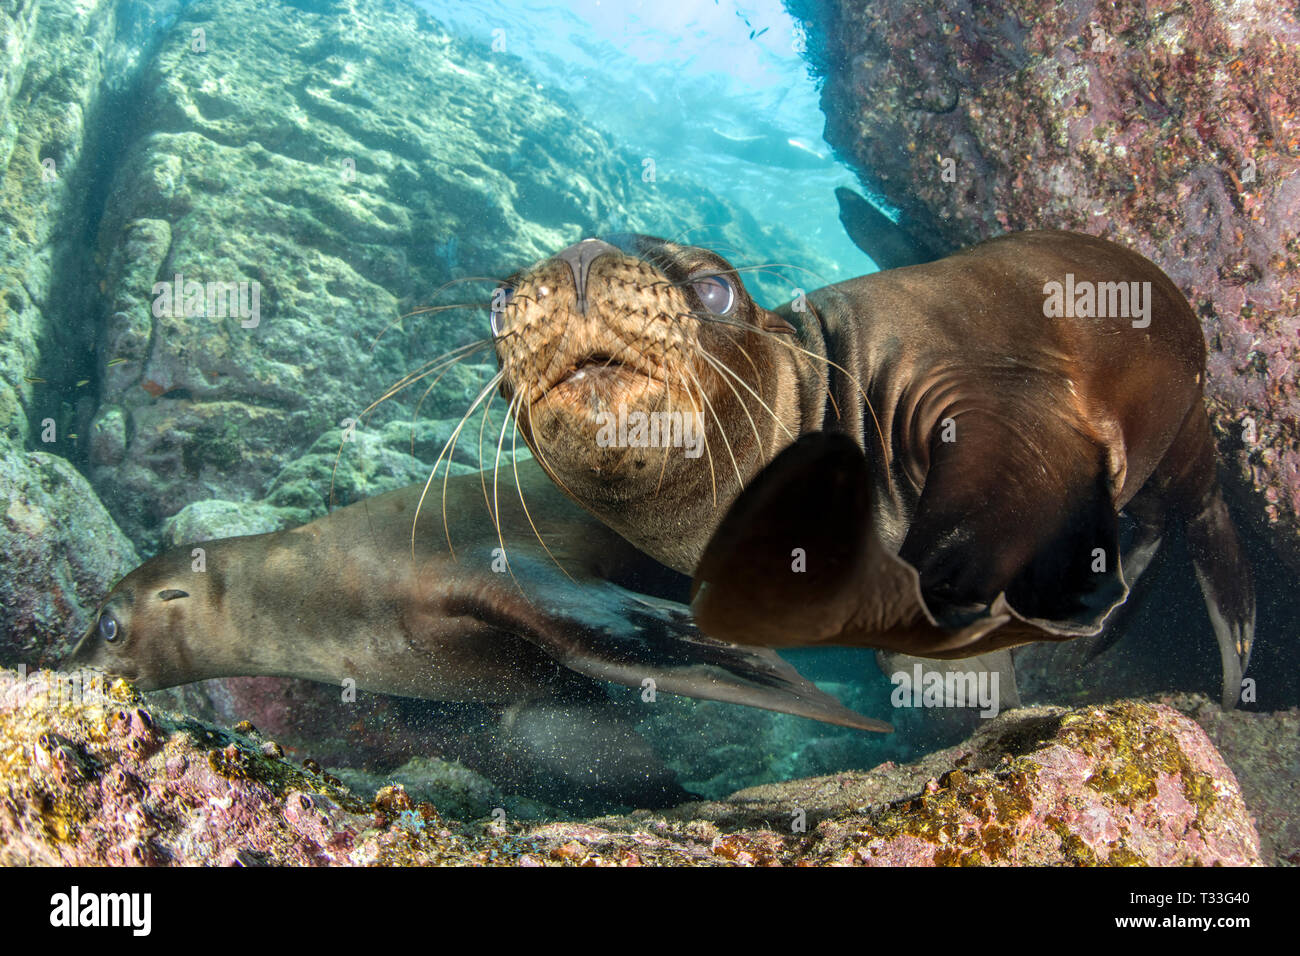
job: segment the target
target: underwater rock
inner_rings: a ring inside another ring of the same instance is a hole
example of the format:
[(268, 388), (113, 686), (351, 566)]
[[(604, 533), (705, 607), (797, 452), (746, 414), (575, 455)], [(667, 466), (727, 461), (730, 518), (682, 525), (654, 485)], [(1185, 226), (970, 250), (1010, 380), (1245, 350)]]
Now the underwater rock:
[(0, 4), (0, 267), (0, 501), (6, 510), (0, 534), (0, 660), (52, 664), (84, 625), (106, 586), (137, 561), (134, 549), (99, 503), (88, 482), (71, 465), (84, 448), (93, 401), (93, 258), (84, 246), (83, 228), (89, 209), (101, 200), (96, 184), (98, 158), (111, 148), (102, 133), (116, 67), (150, 48), (151, 19), (179, 2), (92, 0)]
[[(389, 422), (381, 428), (369, 429), (359, 426), (351, 430), (345, 443), (333, 432), (322, 435), (299, 457), (290, 462), (272, 480), (264, 498), (244, 502), (212, 498), (191, 503), (163, 523), (162, 547), (239, 535), (263, 533), (310, 522), (335, 509), (399, 488), (429, 479), (434, 462), (461, 419), (445, 419)], [(479, 471), (476, 429), (449, 453), (451, 475)], [(430, 507), (437, 507), (442, 478), (448, 472), (444, 462), (430, 491)], [(508, 446), (502, 452), (499, 468), (507, 474), (513, 457)], [(495, 458), (495, 443), (483, 451), (490, 464)], [(532, 457), (521, 441), (517, 458)]]
[(915, 222), (959, 246), (1010, 230), (1059, 227), (1091, 233), (1132, 247), (1158, 264), (1179, 286), (1201, 318), (1210, 347), (1207, 394), (1225, 458), (1256, 500), (1284, 553), (1300, 568), (1300, 247), (1294, 231), (1300, 214), (1300, 22), (1294, 5), (1277, 0), (1225, 5), (1205, 0), (1155, 4), (1012, 0), (975, 4), (952, 0), (933, 3), (790, 0), (789, 5), (810, 27), (809, 56), (825, 78), (822, 100), (828, 140), (868, 183)]
[(1300, 866), (1300, 708), (1270, 713), (1252, 713), (1240, 710), (1225, 711), (1201, 695), (1184, 694), (1170, 696), (1166, 702), (1196, 720), (1233, 770), (1255, 822), (1260, 837), (1262, 856), (1267, 864)]
[[(0, 748), (9, 769), (0, 798), (0, 863), (97, 864), (349, 865), (454, 863), (471, 865), (1098, 864), (1259, 864), (1259, 841), (1234, 777), (1197, 723), (1165, 705), (1126, 701), (1074, 710), (1044, 707), (1006, 712), (964, 743), (914, 763), (753, 788), (715, 802), (688, 804), (667, 812), (538, 824), (501, 811), (475, 821), (451, 821), (450, 808), (480, 810), (492, 793), (456, 773), (444, 807), (416, 800), (406, 786), (384, 786), (371, 798), (361, 798), (313, 764), (299, 771), (250, 725), (226, 732), (175, 713), (145, 707), (129, 685), (46, 685), (47, 671), (17, 682), (11, 672), (0, 672)], [(408, 784), (424, 772), (419, 765), (407, 765)]]
[(5, 573), (0, 574), (0, 659), (40, 666), (54, 666), (87, 628), (105, 590), (140, 561), (135, 550), (96, 497), (87, 480), (65, 458), (41, 452), (24, 453), (0, 448), (0, 549)]

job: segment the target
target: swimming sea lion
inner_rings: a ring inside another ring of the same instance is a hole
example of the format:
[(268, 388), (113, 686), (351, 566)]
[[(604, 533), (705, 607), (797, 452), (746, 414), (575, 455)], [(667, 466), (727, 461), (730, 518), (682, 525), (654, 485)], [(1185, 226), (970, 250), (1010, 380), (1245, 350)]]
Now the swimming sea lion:
[(747, 704), (859, 729), (889, 731), (889, 725), (856, 714), (820, 691), (769, 650), (733, 645), (699, 635), (682, 605), (630, 590), (615, 582), (635, 584), (655, 567), (626, 542), (568, 502), (532, 462), (520, 462), (518, 487), (508, 466), (498, 476), (462, 475), (448, 479), (445, 505), (438, 482), (427, 493), (421, 483), (348, 506), (296, 529), (204, 542), (201, 566), (191, 546), (170, 549), (139, 566), (112, 589), (66, 666), (92, 666), (129, 678), (145, 691), (215, 677), (266, 675), (308, 678), (337, 685), (350, 678), (358, 689), (435, 700), (498, 703), (589, 699), (600, 680), (707, 699)]
[[(753, 302), (730, 263), (706, 250), (639, 235), (586, 240), (510, 278), (495, 297), (491, 323), (506, 396), (527, 443), (566, 493), (647, 553), (684, 573), (693, 573), (729, 506), (784, 448), (810, 432), (843, 432), (865, 456), (858, 462), (840, 443), (815, 443), (791, 454), (790, 469), (742, 505), (751, 523), (732, 524), (697, 574), (695, 610), (707, 632), (725, 639), (783, 645), (830, 643), (890, 647), (921, 656), (964, 656), (1018, 643), (1096, 633), (1155, 552), (1167, 525), (1183, 526), (1221, 652), (1224, 704), (1235, 703), (1253, 639), (1255, 606), (1251, 572), (1218, 488), (1214, 449), (1202, 397), (1206, 351), (1200, 326), (1179, 290), (1152, 262), (1111, 242), (1075, 233), (1045, 231), (1006, 235), (934, 262), (874, 274), (815, 290), (772, 312)], [(757, 567), (771, 502), (787, 502), (805, 495), (806, 572), (778, 534), (766, 546), (786, 548), (762, 576), (724, 571)], [(612, 442), (609, 424), (639, 416), (702, 421), (704, 454), (693, 457), (645, 430), (620, 429)], [(1117, 516), (1122, 509), (1137, 521), (1137, 537), (1120, 558)], [(842, 564), (831, 578), (813, 550), (836, 546)], [(816, 491), (796, 487), (792, 475), (817, 482)]]

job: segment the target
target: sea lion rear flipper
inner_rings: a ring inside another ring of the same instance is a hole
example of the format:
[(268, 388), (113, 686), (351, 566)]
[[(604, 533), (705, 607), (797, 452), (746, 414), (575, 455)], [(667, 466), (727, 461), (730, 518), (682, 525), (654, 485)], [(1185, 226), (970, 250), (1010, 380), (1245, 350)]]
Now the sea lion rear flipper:
[(948, 250), (939, 249), (937, 243), (924, 242), (903, 226), (895, 222), (859, 194), (845, 187), (836, 187), (835, 193), (839, 206), (839, 218), (847, 234), (856, 246), (869, 256), (879, 269), (885, 270), (929, 262), (942, 257)]

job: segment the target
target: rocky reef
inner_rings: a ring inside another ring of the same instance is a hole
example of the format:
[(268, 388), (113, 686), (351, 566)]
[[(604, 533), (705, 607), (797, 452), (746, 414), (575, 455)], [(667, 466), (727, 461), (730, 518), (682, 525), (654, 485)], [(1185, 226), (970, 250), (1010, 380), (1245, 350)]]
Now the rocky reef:
[(809, 57), (822, 78), (827, 140), (870, 189), (897, 208), (912, 227), (962, 246), (1011, 229), (1066, 228), (1099, 235), (1133, 247), (1161, 266), (1186, 294), (1203, 323), (1210, 348), (1208, 394), (1224, 454), (1256, 514), (1280, 550), (1300, 569), (1300, 158), (1300, 20), (1294, 4), (1273, 0), (1252, 3), (1004, 0), (992, 2), (883, 0), (867, 4), (843, 0), (786, 0), (809, 30)]
[(568, 865), (1002, 865), (1006, 864), (1155, 865), (1251, 865), (1261, 863), (1259, 838), (1235, 778), (1198, 724), (1168, 705), (1128, 701), (1081, 709), (1029, 708), (991, 720), (968, 740), (917, 762), (742, 790), (720, 801), (587, 820), (529, 821), (533, 807), (489, 806), (498, 794), (465, 770), (414, 767), (421, 793), (388, 783), (372, 793), (353, 790), (311, 761), (302, 770), (285, 761), (281, 747), (246, 724), (226, 731), (173, 712), (147, 707), (127, 683), (79, 683), (76, 675), (0, 673), (0, 759), (6, 769), (0, 805), (0, 863), (302, 865), (467, 864)]

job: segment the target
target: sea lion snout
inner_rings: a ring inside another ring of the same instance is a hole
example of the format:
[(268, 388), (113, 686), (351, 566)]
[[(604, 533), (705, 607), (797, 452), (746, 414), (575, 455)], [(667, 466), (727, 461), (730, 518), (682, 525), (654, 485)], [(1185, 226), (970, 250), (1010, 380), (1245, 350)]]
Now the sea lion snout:
[(556, 254), (555, 258), (566, 263), (572, 272), (578, 311), (585, 314), (587, 308), (586, 289), (588, 271), (593, 261), (603, 255), (611, 253), (616, 255), (620, 253), (616, 247), (600, 239), (588, 238), (574, 244)]

